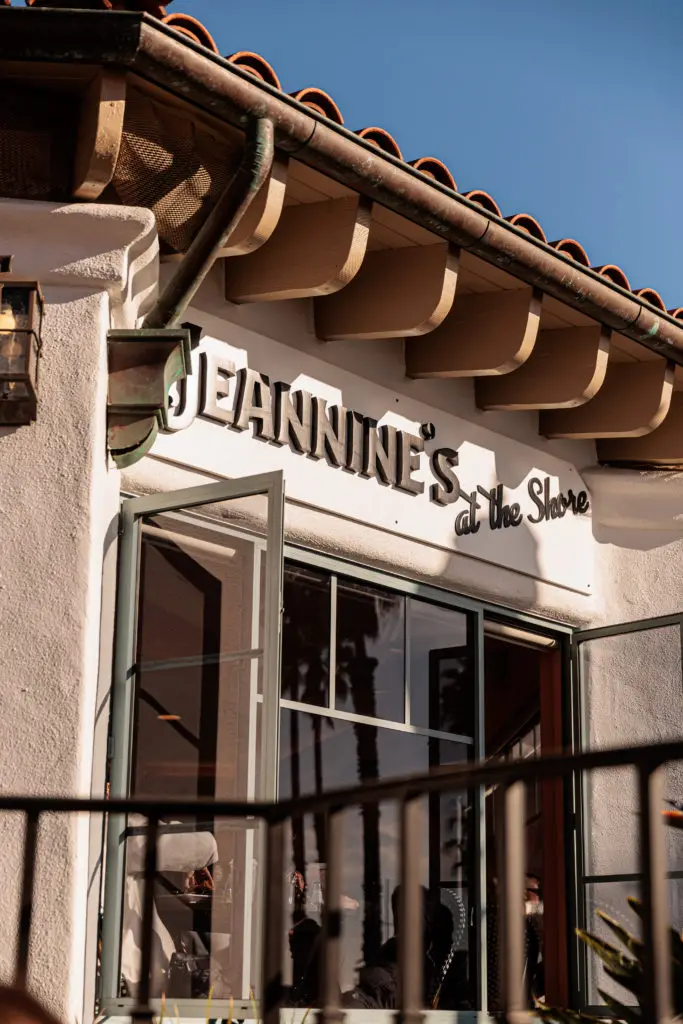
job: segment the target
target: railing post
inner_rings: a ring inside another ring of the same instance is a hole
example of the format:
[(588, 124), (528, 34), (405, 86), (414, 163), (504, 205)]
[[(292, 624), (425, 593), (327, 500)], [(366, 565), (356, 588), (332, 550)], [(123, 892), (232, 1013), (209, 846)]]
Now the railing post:
[(399, 918), (397, 931), (400, 1002), (396, 1020), (401, 1024), (419, 1024), (423, 1019), (423, 1000), (424, 918), (427, 908), (423, 906), (423, 894), (420, 879), (421, 846), (424, 840), (420, 817), (420, 798), (412, 796), (406, 798), (401, 804), (400, 875), (401, 883), (399, 905)]
[(26, 989), (28, 969), (32, 916), (37, 839), (39, 823), (39, 813), (30, 810), (26, 815), (26, 820), (24, 844), (24, 853), (20, 909), (18, 927), (15, 981), (16, 987), (22, 990)]
[(154, 899), (154, 891), (157, 872), (158, 854), (158, 835), (159, 823), (156, 817), (148, 817), (145, 849), (143, 911), (141, 930), (141, 965), (140, 980), (136, 1007), (132, 1014), (133, 1021), (153, 1021), (153, 1013), (150, 1005), (152, 981), (153, 957), (153, 943), (154, 935), (153, 922), (155, 906)]
[(501, 875), (502, 891), (499, 905), (502, 916), (503, 989), (506, 1020), (511, 1024), (527, 1024), (529, 1019), (525, 986), (525, 939), (524, 916), (525, 840), (526, 789), (523, 782), (517, 781), (506, 785), (504, 793), (503, 848), (503, 869)]
[(648, 763), (639, 765), (639, 787), (641, 822), (641, 853), (644, 967), (642, 1004), (644, 1020), (657, 1024), (668, 1024), (672, 1019), (672, 955), (668, 919), (667, 858), (662, 811), (664, 800), (663, 785), (665, 769), (661, 766), (654, 768)]
[(341, 941), (341, 901), (343, 850), (343, 810), (332, 808), (326, 816), (326, 840), (327, 864), (325, 880), (323, 926), (323, 946), (321, 988), (322, 1009), (318, 1017), (320, 1024), (337, 1024), (344, 1019), (344, 1013), (340, 1006), (340, 986), (339, 982)]
[(260, 999), (261, 1011), (261, 1024), (279, 1024), (279, 1015), (283, 991), (283, 942), (285, 925), (284, 912), (284, 886), (283, 882), (285, 837), (285, 823), (281, 820), (273, 820), (266, 823), (264, 904), (262, 910), (263, 926), (262, 930), (263, 940), (262, 953), (263, 961)]

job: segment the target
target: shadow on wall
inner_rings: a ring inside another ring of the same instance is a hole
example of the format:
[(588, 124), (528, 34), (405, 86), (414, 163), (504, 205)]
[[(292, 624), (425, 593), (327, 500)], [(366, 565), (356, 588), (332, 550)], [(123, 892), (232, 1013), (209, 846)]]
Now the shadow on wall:
[(58, 1020), (45, 1010), (29, 995), (16, 989), (0, 986), (0, 1024), (62, 1024)]
[(656, 550), (674, 544), (680, 544), (682, 538), (681, 531), (651, 529), (650, 530), (620, 529), (603, 525), (593, 520), (593, 536), (597, 544), (604, 545), (610, 545), (627, 550), (647, 552)]

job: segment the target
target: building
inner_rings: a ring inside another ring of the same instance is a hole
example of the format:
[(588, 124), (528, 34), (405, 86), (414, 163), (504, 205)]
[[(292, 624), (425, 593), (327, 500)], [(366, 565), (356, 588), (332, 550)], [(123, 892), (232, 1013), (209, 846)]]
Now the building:
[[(0, 284), (0, 584), (3, 789), (16, 792), (277, 799), (470, 761), (677, 738), (681, 731), (681, 565), (683, 310), (667, 311), (653, 289), (633, 290), (618, 266), (593, 267), (578, 241), (550, 242), (530, 215), (503, 216), (490, 195), (458, 192), (448, 169), (434, 157), (405, 162), (396, 141), (378, 127), (349, 132), (333, 99), (315, 87), (286, 96), (268, 63), (253, 52), (221, 58), (205, 28), (150, 2), (13, 6), (0, 6)], [(109, 831), (104, 883), (101, 821), (48, 819), (41, 828), (32, 949), (35, 990), (67, 1020), (91, 1020), (96, 1001), (112, 1019), (124, 1018), (138, 982), (136, 832)], [(255, 830), (220, 821), (165, 834), (157, 899), (155, 995), (167, 990), (184, 1017), (204, 1017), (207, 988), (226, 1017), (230, 998), (249, 1015), (260, 861)], [(529, 889), (540, 879), (546, 918), (545, 985), (555, 1001), (595, 1003), (599, 980), (570, 939), (575, 922), (594, 922), (596, 905), (623, 914), (638, 870), (632, 778), (614, 771), (570, 792), (550, 786), (528, 794)], [(496, 794), (458, 793), (424, 804), (424, 884), (440, 892), (452, 926), (447, 950), (456, 971), (450, 1005), (465, 1021), (494, 997), (479, 966), (493, 961), (480, 908), (496, 887)], [(371, 962), (391, 933), (397, 815), (385, 806), (348, 815), (342, 988), (353, 989), (358, 961)], [(318, 920), (325, 880), (325, 848), (318, 821), (304, 819), (291, 830), (291, 904), (295, 925)], [(2, 957), (11, 960), (22, 827), (9, 815), (3, 823)], [(672, 919), (681, 928), (680, 853), (674, 840), (670, 849)], [(41, 346), (37, 378), (21, 365), (31, 312)], [(669, 797), (681, 796), (672, 770)]]

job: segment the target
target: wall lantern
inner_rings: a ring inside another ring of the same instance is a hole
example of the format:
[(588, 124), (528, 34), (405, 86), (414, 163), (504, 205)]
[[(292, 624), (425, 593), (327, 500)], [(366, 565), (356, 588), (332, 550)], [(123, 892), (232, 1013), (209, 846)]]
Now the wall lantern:
[(38, 363), (42, 348), (41, 333), (44, 302), (38, 282), (19, 279), (9, 272), (11, 257), (0, 257), (0, 426), (14, 426), (30, 424), (36, 420), (37, 401)]

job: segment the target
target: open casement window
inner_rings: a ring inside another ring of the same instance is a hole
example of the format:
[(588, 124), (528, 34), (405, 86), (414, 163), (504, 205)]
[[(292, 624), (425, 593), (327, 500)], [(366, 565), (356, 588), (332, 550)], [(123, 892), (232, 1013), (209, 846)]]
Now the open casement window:
[[(683, 614), (656, 619), (637, 621), (575, 633), (573, 642), (575, 674), (579, 684), (579, 729), (584, 750), (636, 746), (679, 739), (683, 733), (683, 711), (682, 642)], [(640, 861), (637, 780), (635, 770), (626, 767), (591, 772), (577, 782), (577, 806), (581, 808), (582, 838), (578, 851), (577, 924), (614, 944), (614, 937), (596, 913), (601, 909), (634, 934), (640, 936), (640, 924), (627, 899), (640, 896)], [(605, 1007), (599, 989), (614, 995), (624, 1004), (633, 998), (606, 976), (598, 958), (578, 943), (577, 952), (579, 994), (585, 1007)], [(670, 923), (679, 933), (683, 925), (683, 833), (667, 829), (670, 909)], [(683, 800), (683, 764), (675, 763), (665, 766), (665, 797), (674, 801)]]
[[(158, 799), (272, 800), (277, 798), (284, 499), (282, 473), (273, 473), (124, 501), (122, 510), (115, 661), (112, 695), (112, 740), (109, 789), (112, 796)], [(158, 1006), (162, 995), (182, 1015), (204, 1017), (210, 991), (216, 1016), (227, 1016), (231, 998), (235, 1014), (244, 1016), (258, 993), (260, 898), (263, 876), (260, 827), (256, 821), (195, 817), (161, 823), (155, 893), (152, 995)], [(141, 979), (140, 920), (142, 910), (145, 821), (112, 817), (108, 830), (102, 957), (102, 1003), (105, 1013), (123, 1015), (130, 1009)]]

